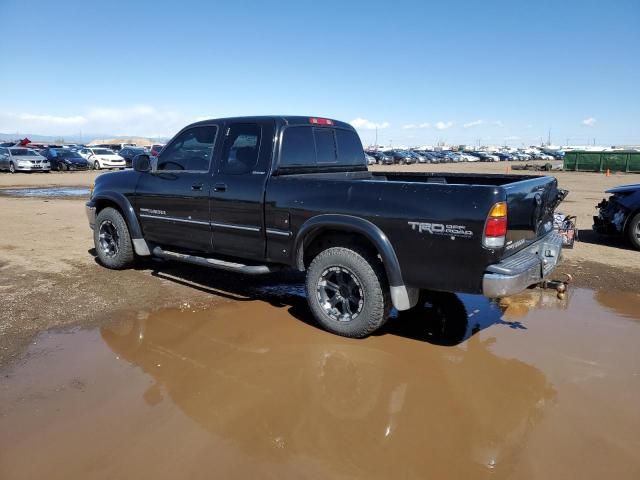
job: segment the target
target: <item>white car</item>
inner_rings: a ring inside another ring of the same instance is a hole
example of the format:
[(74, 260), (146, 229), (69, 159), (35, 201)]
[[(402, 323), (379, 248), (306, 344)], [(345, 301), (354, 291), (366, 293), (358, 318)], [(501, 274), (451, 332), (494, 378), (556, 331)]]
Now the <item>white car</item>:
[(89, 162), (91, 167), (97, 170), (105, 168), (119, 168), (124, 169), (126, 165), (125, 159), (111, 150), (104, 148), (94, 148), (88, 147), (79, 150), (78, 153)]
[(468, 153), (462, 152), (461, 151), (460, 156), (462, 161), (471, 162), (475, 162), (480, 160), (479, 157), (473, 155)]

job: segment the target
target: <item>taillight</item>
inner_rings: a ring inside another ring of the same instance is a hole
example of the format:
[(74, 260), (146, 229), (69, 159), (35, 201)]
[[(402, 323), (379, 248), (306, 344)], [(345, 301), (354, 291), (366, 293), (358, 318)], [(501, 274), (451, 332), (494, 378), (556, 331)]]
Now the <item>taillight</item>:
[(333, 120), (322, 118), (310, 118), (309, 121), (311, 124), (320, 125), (326, 125), (330, 126), (334, 124)]
[(486, 221), (483, 239), (484, 246), (490, 248), (499, 248), (504, 246), (505, 242), (508, 224), (507, 217), (507, 206), (506, 202), (497, 202), (492, 208)]

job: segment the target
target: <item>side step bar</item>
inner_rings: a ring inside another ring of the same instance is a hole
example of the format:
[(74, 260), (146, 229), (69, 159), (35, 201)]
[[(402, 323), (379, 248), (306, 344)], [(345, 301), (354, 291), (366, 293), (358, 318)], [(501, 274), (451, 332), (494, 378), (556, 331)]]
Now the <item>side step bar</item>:
[(237, 272), (250, 275), (256, 275), (265, 274), (280, 270), (280, 266), (260, 265), (246, 265), (213, 258), (208, 258), (191, 255), (168, 251), (166, 251), (159, 247), (155, 247), (152, 252), (153, 255), (160, 258), (172, 260), (213, 268), (224, 270)]

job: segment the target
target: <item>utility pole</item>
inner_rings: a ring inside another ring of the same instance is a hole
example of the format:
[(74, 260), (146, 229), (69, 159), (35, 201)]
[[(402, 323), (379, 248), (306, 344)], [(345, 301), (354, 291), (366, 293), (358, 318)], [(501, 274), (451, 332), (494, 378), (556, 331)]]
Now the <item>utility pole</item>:
[(551, 128), (549, 128), (548, 133), (547, 147), (548, 146), (552, 145), (551, 144)]

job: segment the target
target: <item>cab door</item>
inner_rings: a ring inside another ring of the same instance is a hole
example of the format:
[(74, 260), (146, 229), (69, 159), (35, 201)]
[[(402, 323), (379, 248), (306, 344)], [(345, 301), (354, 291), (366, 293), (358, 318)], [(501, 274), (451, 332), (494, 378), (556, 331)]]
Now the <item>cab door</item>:
[(270, 166), (275, 125), (273, 120), (260, 120), (252, 122), (227, 122), (224, 127), (224, 139), (211, 190), (211, 222), (213, 234), (213, 249), (215, 253), (258, 260), (263, 260), (265, 256), (264, 201), (265, 186)]
[(158, 244), (164, 247), (205, 253), (211, 251), (211, 235), (209, 197), (212, 184), (212, 162), (219, 126), (215, 124), (191, 126), (178, 134), (157, 159), (157, 166), (152, 172), (140, 174), (136, 192), (136, 212), (140, 220), (145, 239), (152, 244)]

